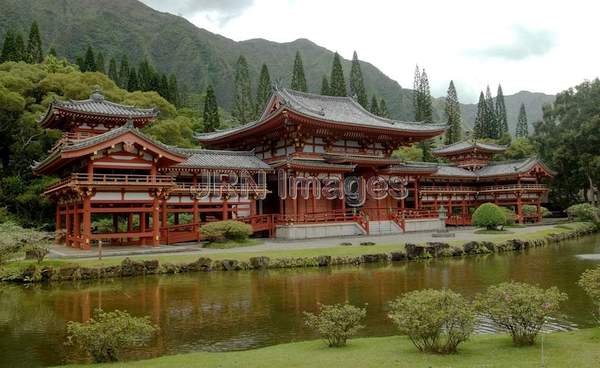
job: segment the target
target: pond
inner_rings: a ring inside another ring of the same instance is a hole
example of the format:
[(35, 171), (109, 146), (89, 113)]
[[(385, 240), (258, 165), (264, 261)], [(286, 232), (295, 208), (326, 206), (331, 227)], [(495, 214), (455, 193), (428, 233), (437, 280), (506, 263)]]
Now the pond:
[[(281, 343), (317, 338), (314, 334), (303, 326), (303, 311), (314, 311), (318, 302), (324, 304), (348, 301), (354, 304), (368, 304), (368, 314), (362, 336), (380, 336), (393, 334), (394, 330), (385, 316), (388, 301), (409, 290), (448, 287), (469, 297), (489, 286), (510, 279), (538, 284), (544, 287), (555, 286), (568, 293), (570, 299), (563, 307), (564, 317), (553, 322), (552, 329), (592, 327), (591, 303), (576, 283), (582, 271), (600, 263), (596, 257), (580, 257), (581, 254), (600, 254), (600, 236), (589, 236), (581, 239), (515, 253), (418, 262), (399, 262), (386, 265), (235, 272), (198, 273), (47, 285), (0, 285), (0, 366), (46, 366), (82, 360), (65, 346), (65, 323), (70, 320), (87, 320), (95, 308), (126, 310), (136, 315), (148, 315), (160, 328), (160, 332), (147, 348), (130, 353), (138, 358), (197, 351), (220, 351), (248, 349)], [(477, 330), (485, 332), (491, 329), (483, 322)]]

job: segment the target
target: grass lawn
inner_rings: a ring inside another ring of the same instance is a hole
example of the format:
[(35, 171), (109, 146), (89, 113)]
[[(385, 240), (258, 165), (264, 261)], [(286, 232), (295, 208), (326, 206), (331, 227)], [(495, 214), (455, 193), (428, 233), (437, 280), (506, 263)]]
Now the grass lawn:
[[(270, 367), (357, 367), (440, 368), (508, 367), (512, 368), (541, 367), (541, 346), (540, 341), (533, 347), (513, 347), (510, 338), (506, 335), (479, 335), (459, 346), (459, 353), (452, 355), (439, 355), (419, 353), (406, 337), (391, 337), (363, 338), (350, 341), (348, 346), (343, 348), (328, 348), (323, 342), (318, 340), (278, 345), (259, 349), (236, 352), (214, 353), (205, 352), (166, 356), (149, 360), (93, 366), (98, 367)], [(544, 336), (544, 355), (545, 367), (570, 367), (575, 368), (600, 367), (600, 328), (555, 333)]]
[(241, 247), (253, 246), (258, 245), (264, 242), (260, 239), (246, 239), (237, 241), (233, 240), (220, 242), (217, 241), (213, 242), (209, 242), (204, 245), (204, 248), (217, 249), (227, 249)]
[(492, 230), (484, 229), (480, 229), (473, 232), (476, 234), (486, 234), (499, 235), (510, 234), (514, 234), (514, 232), (506, 230)]

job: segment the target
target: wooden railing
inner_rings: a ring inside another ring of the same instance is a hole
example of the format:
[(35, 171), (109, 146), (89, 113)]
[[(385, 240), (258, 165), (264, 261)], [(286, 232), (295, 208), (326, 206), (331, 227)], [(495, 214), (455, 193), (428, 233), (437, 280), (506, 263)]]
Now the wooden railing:
[(456, 215), (450, 215), (446, 220), (446, 225), (463, 226), (469, 225), (471, 224), (471, 220), (470, 216)]
[(244, 217), (237, 218), (236, 220), (248, 224), (252, 226), (253, 232), (264, 231), (268, 231), (269, 237), (273, 236), (275, 228), (276, 218), (277, 215), (271, 214), (264, 215), (256, 215)]
[(160, 228), (161, 236), (161, 240), (167, 244), (171, 244), (194, 241), (200, 241), (200, 223), (196, 222), (197, 223), (192, 223), (171, 225), (164, 227)]
[[(219, 191), (219, 185), (197, 184), (176, 182), (176, 187), (174, 188), (174, 192), (181, 193), (189, 193), (193, 192), (202, 193), (206, 193), (211, 192), (215, 190)], [(269, 192), (266, 185), (262, 185), (257, 188), (249, 188), (245, 189), (250, 193), (253, 193), (257, 191), (262, 192)], [(242, 187), (238, 184), (231, 187), (237, 192), (241, 191)]]
[(479, 188), (479, 192), (496, 191), (503, 191), (526, 190), (548, 190), (547, 186), (543, 184), (511, 184), (509, 185), (500, 185), (486, 186)]
[(476, 192), (477, 188), (476, 187), (464, 186), (423, 186), (419, 189), (421, 193), (422, 192), (433, 192), (437, 193), (442, 192)]
[(74, 173), (69, 176), (62, 179), (58, 182), (52, 185), (45, 190), (47, 192), (66, 185), (115, 185), (113, 184), (126, 185), (138, 184), (145, 185), (174, 185), (173, 177), (166, 175), (141, 175), (119, 174), (97, 174), (89, 175), (85, 173)]

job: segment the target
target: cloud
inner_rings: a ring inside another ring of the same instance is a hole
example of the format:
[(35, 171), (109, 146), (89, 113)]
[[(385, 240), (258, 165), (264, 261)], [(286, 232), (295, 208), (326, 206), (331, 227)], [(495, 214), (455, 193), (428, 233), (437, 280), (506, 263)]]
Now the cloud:
[(140, 0), (144, 3), (154, 9), (171, 13), (183, 16), (189, 19), (195, 15), (200, 14), (207, 14), (213, 19), (222, 24), (226, 23), (230, 20), (241, 15), (249, 7), (253, 4), (254, 0), (172, 0), (168, 1), (160, 0)]
[(557, 37), (554, 32), (547, 30), (534, 30), (521, 26), (513, 26), (513, 38), (511, 42), (506, 44), (500, 44), (478, 49), (467, 50), (467, 54), (485, 59), (492, 58), (510, 60), (523, 60), (535, 56), (541, 56), (547, 54), (556, 44)]

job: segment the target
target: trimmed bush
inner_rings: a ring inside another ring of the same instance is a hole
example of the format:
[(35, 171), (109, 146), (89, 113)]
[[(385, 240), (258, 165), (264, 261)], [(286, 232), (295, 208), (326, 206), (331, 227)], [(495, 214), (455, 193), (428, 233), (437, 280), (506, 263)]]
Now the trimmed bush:
[(467, 340), (474, 330), (475, 316), (472, 306), (460, 295), (448, 289), (440, 290), (427, 289), (410, 292), (398, 298), (390, 303), (390, 312), (388, 316), (396, 326), (401, 334), (407, 335), (411, 341), (420, 351), (447, 354), (456, 352), (459, 344)]
[(547, 318), (554, 315), (559, 311), (560, 303), (567, 300), (567, 295), (561, 292), (555, 287), (544, 289), (524, 283), (514, 282), (507, 282), (495, 286), (491, 286), (483, 293), (476, 297), (475, 304), (477, 311), (492, 321), (498, 329), (507, 331), (511, 336), (515, 346), (533, 345)]
[(569, 217), (569, 218), (576, 219), (582, 221), (590, 221), (596, 223), (600, 223), (600, 209), (588, 203), (581, 203), (583, 204), (578, 204), (570, 206), (566, 211)]
[(505, 217), (505, 221), (504, 225), (506, 226), (513, 225), (516, 223), (517, 219), (516, 213), (511, 209), (506, 207), (500, 207), (503, 212)]
[(236, 241), (246, 240), (253, 233), (252, 226), (238, 221), (229, 220), (227, 221), (221, 221), (209, 223), (201, 227), (201, 233), (210, 241), (238, 240)]
[(95, 309), (92, 319), (83, 323), (71, 321), (67, 322), (67, 345), (74, 346), (85, 351), (90, 354), (95, 362), (113, 362), (118, 361), (123, 350), (127, 348), (138, 347), (143, 346), (158, 328), (152, 325), (148, 317), (133, 317), (127, 312), (116, 310), (112, 312), (105, 312), (100, 309)]
[(346, 345), (348, 339), (361, 329), (365, 327), (359, 323), (366, 317), (366, 308), (361, 308), (345, 303), (346, 304), (323, 305), (319, 304), (319, 312), (315, 314), (304, 312), (305, 318), (305, 325), (310, 328), (316, 330), (327, 342), (329, 347), (341, 347)]
[(593, 269), (586, 270), (581, 276), (578, 282), (579, 286), (581, 286), (592, 300), (598, 309), (596, 310), (598, 322), (600, 322), (600, 266)]
[(503, 210), (498, 206), (492, 203), (484, 203), (478, 207), (472, 215), (472, 219), (473, 225), (480, 227), (484, 227), (489, 230), (493, 230), (504, 225), (506, 222), (506, 217)]
[[(523, 205), (522, 207), (522, 211), (525, 216), (532, 215), (536, 214), (537, 210), (537, 206), (533, 205)], [(546, 208), (542, 206), (540, 206), (540, 213), (542, 217), (547, 217), (551, 215), (553, 213)]]

